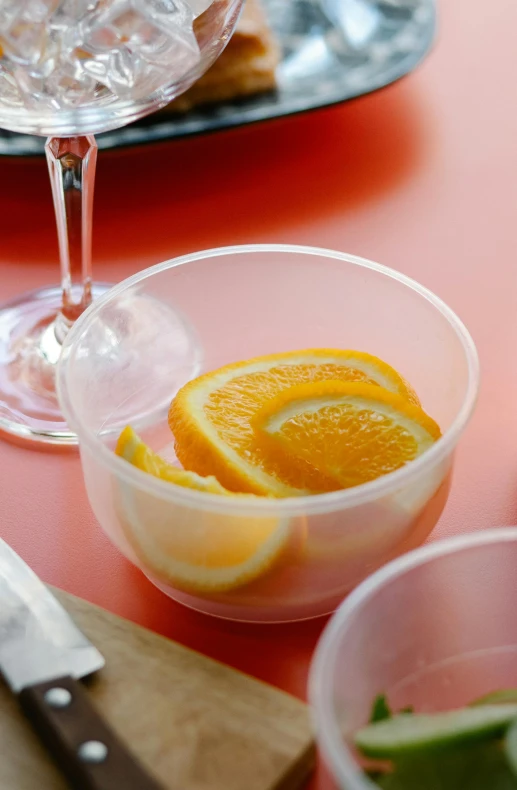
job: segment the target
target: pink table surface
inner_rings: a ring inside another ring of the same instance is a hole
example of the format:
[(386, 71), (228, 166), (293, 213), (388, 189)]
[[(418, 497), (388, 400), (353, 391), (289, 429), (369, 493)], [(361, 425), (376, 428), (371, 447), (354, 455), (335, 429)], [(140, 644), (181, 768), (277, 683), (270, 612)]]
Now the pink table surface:
[[(430, 57), (416, 73), (378, 94), (315, 113), (165, 145), (100, 154), (95, 212), (94, 256), (97, 278), (115, 282), (149, 265), (196, 249), (246, 242), (292, 242), (338, 249), (380, 261), (418, 279), (448, 302), (471, 330), (482, 360), (482, 387), (477, 411), (460, 445), (451, 497), (434, 538), (517, 522), (517, 95), (517, 5), (514, 0), (451, 0), (442, 3), (439, 41)], [(98, 526), (86, 501), (78, 455), (52, 455), (0, 443), (0, 533), (34, 568), (43, 579), (304, 698), (309, 662), (324, 621), (275, 628), (232, 625), (196, 614), (167, 599), (114, 550)], [(57, 246), (49, 185), (44, 160), (0, 160), (0, 294), (2, 299), (57, 280)], [(328, 790), (333, 784), (321, 766), (311, 788)]]

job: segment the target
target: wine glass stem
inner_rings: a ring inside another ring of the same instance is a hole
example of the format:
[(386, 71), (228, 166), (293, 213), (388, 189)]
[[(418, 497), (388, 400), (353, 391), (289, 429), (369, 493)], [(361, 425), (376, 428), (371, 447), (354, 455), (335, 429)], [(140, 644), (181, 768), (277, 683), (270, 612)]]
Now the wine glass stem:
[(57, 225), (61, 268), (62, 302), (61, 310), (56, 320), (55, 329), (58, 341), (62, 342), (68, 329), (92, 301), (92, 273), (91, 250), (93, 197), (97, 151), (97, 145), (93, 135), (71, 137), (49, 137), (45, 147), (51, 182)]

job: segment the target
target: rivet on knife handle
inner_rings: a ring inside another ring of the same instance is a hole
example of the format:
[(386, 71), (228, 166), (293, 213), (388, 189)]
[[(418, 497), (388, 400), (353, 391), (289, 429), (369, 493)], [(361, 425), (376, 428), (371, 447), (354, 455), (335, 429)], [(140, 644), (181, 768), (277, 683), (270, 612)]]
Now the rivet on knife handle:
[(74, 790), (162, 790), (161, 786), (149, 775), (97, 713), (81, 683), (70, 677), (63, 677), (59, 679), (25, 688), (18, 694), (22, 708)]

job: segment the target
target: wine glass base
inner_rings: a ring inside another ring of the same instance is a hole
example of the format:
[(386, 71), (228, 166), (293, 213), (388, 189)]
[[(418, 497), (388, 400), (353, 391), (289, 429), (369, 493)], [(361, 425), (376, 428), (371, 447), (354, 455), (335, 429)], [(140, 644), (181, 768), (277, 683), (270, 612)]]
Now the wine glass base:
[[(55, 323), (62, 301), (62, 291), (60, 287), (49, 287), (30, 292), (0, 307), (0, 436), (21, 443), (61, 446), (73, 446), (77, 444), (77, 437), (68, 427), (61, 413), (55, 389), (55, 373), (61, 350), (60, 342), (56, 336)], [(112, 286), (102, 283), (93, 284), (93, 297), (98, 298)]]

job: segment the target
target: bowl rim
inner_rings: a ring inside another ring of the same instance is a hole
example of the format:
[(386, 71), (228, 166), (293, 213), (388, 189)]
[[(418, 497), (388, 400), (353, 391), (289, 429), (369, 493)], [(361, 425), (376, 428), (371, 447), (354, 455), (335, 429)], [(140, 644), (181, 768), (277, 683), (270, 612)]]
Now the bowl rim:
[[(473, 339), (463, 323), (450, 307), (426, 287), (409, 277), (393, 269), (358, 256), (324, 248), (301, 245), (271, 244), (235, 245), (207, 249), (177, 257), (144, 269), (117, 284), (91, 305), (76, 321), (65, 338), (56, 374), (56, 389), (61, 409), (68, 424), (77, 435), (80, 444), (87, 448), (119, 478), (134, 486), (176, 503), (207, 511), (240, 515), (278, 515), (293, 516), (335, 511), (372, 502), (409, 483), (426, 468), (433, 469), (451, 453), (473, 412), (479, 391), (479, 358)], [(134, 467), (108, 449), (82, 422), (69, 396), (67, 373), (76, 342), (107, 303), (136, 285), (162, 272), (202, 259), (251, 253), (275, 253), (280, 252), (325, 257), (372, 270), (399, 283), (415, 292), (441, 313), (455, 332), (463, 347), (467, 363), (468, 379), (462, 405), (448, 429), (438, 441), (420, 457), (404, 467), (377, 479), (347, 490), (307, 496), (283, 498), (258, 498), (252, 501), (188, 489), (153, 477)]]
[(416, 549), (391, 561), (368, 577), (356, 587), (338, 608), (325, 628), (319, 640), (310, 665), (308, 685), (308, 697), (319, 746), (326, 761), (340, 787), (350, 790), (378, 790), (378, 785), (374, 784), (360, 770), (352, 752), (346, 745), (335, 717), (332, 695), (332, 682), (338, 657), (338, 646), (346, 636), (349, 627), (360, 614), (362, 607), (377, 593), (393, 581), (408, 572), (431, 561), (482, 546), (517, 542), (517, 525), (482, 530), (440, 540)]

